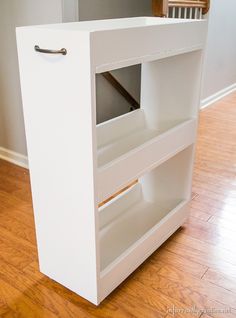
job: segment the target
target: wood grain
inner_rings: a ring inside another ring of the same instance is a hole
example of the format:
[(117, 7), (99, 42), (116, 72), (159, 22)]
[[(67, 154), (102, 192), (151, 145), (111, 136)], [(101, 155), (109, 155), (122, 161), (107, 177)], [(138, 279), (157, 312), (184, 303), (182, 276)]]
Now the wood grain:
[(217, 301), (218, 303), (227, 305), (235, 309), (236, 309), (236, 299), (235, 294), (231, 292), (226, 290), (222, 294), (222, 288), (215, 285), (209, 282), (197, 279), (179, 270), (175, 267), (166, 265), (157, 273), (162, 276), (167, 277), (175, 282), (180, 282), (180, 285), (184, 286), (184, 287), (196, 292), (208, 298), (213, 301)]
[[(201, 318), (217, 317), (227, 318), (236, 317), (236, 256), (235, 252), (236, 236), (235, 225), (236, 175), (235, 167), (236, 157), (236, 93), (234, 93), (201, 112), (193, 185), (193, 198), (191, 204), (190, 216), (185, 225), (179, 230), (134, 273), (97, 308), (93, 305), (39, 272), (38, 266), (33, 214), (28, 171), (0, 159), (0, 317), (8, 318), (17, 317), (29, 318), (33, 317), (90, 318), (127, 318), (131, 317), (140, 318), (169, 318), (174, 316), (167, 311), (174, 307), (189, 309), (193, 306), (202, 309), (210, 309), (214, 307), (220, 309), (231, 308), (231, 313), (216, 314), (210, 313), (201, 315)], [(200, 317), (189, 313), (176, 313), (175, 317)]]
[(192, 208), (191, 208), (190, 212), (190, 216), (194, 217), (203, 221), (207, 221), (213, 216), (209, 213), (206, 213), (198, 209)]
[[(205, 259), (211, 259), (209, 260), (213, 263), (214, 261), (217, 265), (220, 262), (228, 264), (236, 265), (236, 256), (234, 252), (229, 251), (226, 249), (219, 249), (219, 247), (213, 244), (210, 244), (183, 234), (181, 235), (176, 235), (172, 237), (172, 242), (176, 242), (180, 244), (181, 248), (185, 249), (185, 247), (188, 248), (193, 248), (201, 253), (205, 253), (205, 255), (201, 258), (203, 259), (202, 263), (209, 262)], [(168, 250), (168, 244), (166, 247), (167, 247)], [(181, 246), (182, 243), (183, 246)], [(206, 255), (208, 254), (209, 256)]]
[(231, 273), (226, 273), (222, 274), (221, 272), (216, 269), (212, 268), (209, 268), (203, 276), (202, 279), (205, 280), (206, 280), (218, 286), (224, 287), (225, 289), (233, 292), (236, 293), (236, 277), (232, 275), (229, 274)]
[(162, 17), (167, 17), (168, 7), (187, 8), (202, 8), (203, 12), (203, 14), (205, 14), (209, 11), (210, 7), (210, 0), (152, 0), (153, 15), (155, 16)]
[[(226, 305), (224, 305), (221, 303), (211, 299), (211, 298), (204, 294), (199, 292), (196, 288), (190, 290), (189, 286), (176, 280), (168, 279), (164, 274), (162, 277), (162, 269), (158, 270), (153, 266), (152, 268), (150, 267), (144, 272), (138, 274), (134, 277), (136, 279), (146, 286), (148, 286), (156, 291), (158, 291), (167, 296), (181, 303), (182, 307), (176, 307), (179, 308), (186, 309), (190, 309), (195, 307), (202, 310), (206, 310), (209, 308), (221, 308)], [(202, 314), (197, 315), (197, 312), (195, 316), (199, 316)], [(187, 314), (185, 311), (183, 316)], [(162, 267), (165, 268), (165, 266)]]
[(168, 13), (168, 0), (152, 0), (152, 7), (153, 15), (159, 17), (166, 17)]
[(152, 255), (152, 258), (150, 258), (150, 262), (153, 262), (155, 266), (159, 268), (161, 266), (163, 266), (163, 264), (167, 264), (171, 265), (176, 266), (183, 271), (199, 278), (203, 276), (206, 271), (208, 267), (204, 265), (194, 262), (189, 259), (185, 259), (187, 258), (170, 251), (165, 248), (164, 244), (163, 247), (162, 247)]

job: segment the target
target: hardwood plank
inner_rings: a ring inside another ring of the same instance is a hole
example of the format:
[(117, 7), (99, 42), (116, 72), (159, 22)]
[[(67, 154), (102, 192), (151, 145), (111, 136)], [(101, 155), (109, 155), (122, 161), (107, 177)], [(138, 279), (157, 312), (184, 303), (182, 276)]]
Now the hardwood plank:
[(203, 230), (209, 232), (213, 232), (217, 235), (223, 238), (228, 239), (232, 241), (236, 242), (236, 238), (235, 231), (231, 229), (231, 230), (222, 226), (216, 226), (216, 225), (209, 222), (205, 222), (195, 218), (189, 216), (186, 222), (186, 224), (190, 224), (192, 226)]
[(236, 275), (234, 278), (232, 275), (228, 274), (224, 274), (224, 275), (215, 269), (211, 268), (209, 268), (203, 276), (202, 279), (210, 282), (215, 284), (215, 285), (219, 286), (236, 294)]
[[(148, 306), (149, 306), (155, 310), (157, 310), (165, 315), (169, 312), (167, 311), (174, 306), (178, 308), (184, 308), (184, 304), (180, 302), (172, 297), (169, 297), (165, 295), (162, 291), (155, 290), (143, 284), (136, 280), (128, 280), (120, 287), (123, 292), (124, 293), (130, 295), (139, 300), (144, 304)], [(180, 313), (179, 317), (183, 318), (194, 317), (200, 317), (190, 313)]]
[(0, 304), (0, 317), (4, 317), (3, 318), (7, 317), (11, 318), (14, 317), (14, 312), (12, 312), (12, 311), (7, 305), (3, 304), (4, 305)]
[(9, 219), (15, 220), (18, 222), (22, 223), (26, 226), (33, 229), (34, 231), (34, 218), (33, 213), (29, 214), (24, 212), (19, 209), (15, 208), (9, 208), (2, 211), (0, 212), (0, 216), (1, 214), (3, 215), (4, 213), (4, 217), (11, 218)]
[(205, 188), (200, 188), (200, 187), (195, 185), (194, 187), (193, 185), (193, 191), (197, 192), (199, 195), (199, 196), (203, 195), (208, 197), (210, 199), (217, 200), (221, 202), (225, 202), (226, 203), (230, 201), (230, 202), (233, 206), (236, 202), (236, 195), (232, 195), (231, 192), (229, 197), (229, 192), (228, 190), (224, 192), (222, 190), (220, 194), (219, 192), (212, 191), (211, 187)]
[(190, 216), (194, 217), (203, 221), (208, 221), (212, 216), (211, 214), (207, 213), (204, 212), (198, 209), (192, 208), (190, 210)]
[(37, 250), (36, 245), (34, 245), (27, 241), (19, 237), (18, 237), (13, 233), (0, 226), (1, 237), (0, 238), (4, 244), (5, 243), (8, 246), (10, 246), (17, 250), (22, 252), (25, 255), (29, 256), (31, 260), (32, 259), (37, 259)]
[(187, 223), (182, 228), (182, 232), (197, 239), (201, 240), (207, 243), (213, 244), (220, 247), (233, 252), (235, 250), (235, 246), (236, 240), (235, 233), (224, 228), (219, 228), (209, 223), (205, 222), (200, 223), (198, 219), (192, 220), (188, 219)]
[(0, 279), (0, 292), (5, 301), (7, 305), (10, 309), (11, 310), (10, 314), (9, 312), (4, 316), (13, 317), (29, 317), (40, 318), (44, 317), (51, 318), (56, 318), (57, 316), (43, 307), (39, 307), (32, 302), (21, 292), (16, 289), (11, 285), (8, 284)]
[(34, 257), (32, 256), (27, 255), (24, 251), (20, 250), (19, 250), (13, 246), (12, 246), (10, 242), (9, 243), (5, 241), (0, 237), (0, 249), (1, 251), (0, 256), (0, 260), (2, 260), (6, 262), (15, 266), (16, 267), (21, 269), (25, 267), (29, 264), (34, 260)]
[(158, 268), (164, 265), (165, 264), (176, 266), (181, 270), (185, 272), (189, 273), (194, 276), (201, 278), (206, 271), (208, 267), (204, 265), (194, 262), (182, 256), (167, 250), (164, 244), (160, 249), (155, 252), (149, 259), (150, 263), (151, 262)]
[[(156, 291), (159, 291), (169, 297), (173, 298), (181, 303), (182, 303), (182, 307), (178, 308), (183, 310), (185, 314), (192, 309), (196, 308), (196, 312), (199, 311), (199, 316), (202, 314), (201, 310), (206, 310), (210, 308), (221, 308), (226, 306), (221, 303), (211, 300), (205, 295), (198, 292), (188, 287), (183, 286), (180, 281), (173, 281), (163, 276), (159, 276), (159, 271), (153, 266), (145, 270), (145, 272), (137, 274), (134, 278), (146, 286), (148, 286)], [(172, 308), (166, 310), (173, 313)], [(213, 315), (214, 317), (219, 315)], [(193, 312), (194, 315), (194, 309)]]
[(32, 204), (31, 200), (27, 202), (24, 201), (16, 197), (12, 194), (7, 193), (6, 191), (1, 191), (0, 189), (0, 211), (1, 215), (2, 213), (10, 210), (11, 209), (19, 210), (26, 214), (27, 215), (31, 215), (32, 217), (33, 211)]
[[(207, 258), (211, 258), (212, 262), (219, 263), (217, 262), (229, 263), (236, 266), (236, 254), (225, 249), (219, 247), (213, 244), (210, 244), (197, 239), (193, 238), (190, 236), (180, 233), (180, 235), (173, 235), (172, 240), (173, 241), (188, 247), (188, 248), (192, 248), (199, 251), (203, 253), (203, 258), (207, 257)], [(210, 266), (208, 262), (206, 266)]]
[(199, 201), (193, 199), (190, 204), (190, 206), (191, 208), (199, 210), (208, 214), (211, 214), (211, 212), (213, 208), (213, 207), (208, 204), (207, 204), (203, 202)]
[(214, 255), (214, 251), (212, 251), (212, 254), (210, 248), (208, 251), (203, 249), (199, 250), (195, 249), (192, 245), (190, 246), (178, 243), (174, 241), (169, 241), (165, 244), (165, 248), (170, 251), (177, 254), (182, 256), (189, 260), (209, 267), (213, 267), (218, 269), (221, 273), (228, 273), (234, 277), (236, 277), (236, 265), (225, 261), (222, 259), (217, 258), (217, 251)]
[(235, 208), (236, 207), (229, 205), (226, 204), (221, 207), (212, 207), (211, 211), (212, 213), (212, 214), (221, 216), (223, 213), (224, 218), (230, 217), (228, 218), (230, 218), (235, 215)]
[[(227, 191), (227, 186), (229, 190), (230, 191), (235, 189), (235, 185), (234, 180), (231, 179), (233, 178), (226, 179), (228, 178), (223, 178), (211, 173), (205, 173), (207, 172), (197, 170), (197, 168), (196, 167), (193, 176), (194, 185), (195, 183), (196, 182), (202, 185), (203, 184), (212, 187), (212, 184), (219, 187), (224, 189), (224, 191)], [(221, 159), (221, 160), (225, 160), (225, 154), (224, 154)], [(218, 154), (212, 153), (211, 152), (211, 156), (215, 156)], [(199, 155), (201, 158), (204, 154), (204, 151), (201, 155), (200, 153)]]
[(217, 226), (220, 227), (226, 228), (230, 230), (231, 231), (235, 231), (236, 218), (236, 214), (234, 215), (233, 215), (227, 219), (227, 217), (221, 217), (211, 216), (211, 217), (208, 221), (208, 222)]
[(225, 249), (231, 252), (234, 252), (235, 248), (234, 249), (235, 244), (228, 239), (226, 239), (220, 236), (216, 233), (204, 230), (203, 229), (192, 226), (186, 224), (186, 225), (182, 227), (182, 233), (191, 237), (199, 240), (203, 242), (217, 246), (220, 248)]
[[(152, 306), (148, 303), (147, 302), (143, 302), (143, 298), (139, 297), (135, 295), (124, 292), (122, 288), (118, 288), (118, 290), (114, 292), (113, 293), (112, 297), (108, 300), (114, 303), (116, 303), (119, 307), (121, 303), (123, 307), (126, 311), (126, 316), (123, 317), (133, 317), (138, 318), (142, 317), (159, 318), (164, 318), (166, 313), (160, 310), (158, 306)], [(110, 317), (115, 317), (113, 312)]]
[[(232, 184), (233, 185), (229, 184), (225, 185), (226, 184), (220, 184), (215, 180), (209, 180), (209, 177), (207, 180), (204, 178), (201, 179), (199, 176), (195, 176), (194, 179), (194, 187), (197, 187), (203, 190), (209, 191), (208, 190), (218, 194), (228, 195), (226, 196), (230, 195), (230, 197), (236, 197), (236, 186)], [(230, 164), (232, 165), (232, 161)]]
[(1, 228), (3, 228), (8, 231), (9, 231), (13, 234), (21, 239), (27, 241), (30, 245), (31, 243), (32, 247), (36, 245), (36, 242), (35, 231), (33, 227), (30, 227), (21, 222), (16, 219), (12, 218), (6, 214), (4, 213), (1, 217)]
[(222, 207), (226, 204), (230, 206), (231, 206), (231, 208), (235, 207), (236, 201), (236, 199), (225, 196), (224, 199), (219, 199), (208, 196), (211, 194), (208, 193), (199, 195), (198, 197), (193, 199), (193, 200), (197, 200), (202, 202), (202, 203), (210, 205), (212, 207), (220, 208)]
[(175, 267), (167, 265), (162, 267), (158, 273), (161, 276), (168, 277), (169, 280), (173, 280), (175, 282), (180, 282), (184, 287), (197, 292), (211, 300), (219, 303), (231, 308), (236, 309), (236, 299), (235, 294), (222, 288), (211, 283), (205, 280), (199, 280), (192, 276), (181, 271)]

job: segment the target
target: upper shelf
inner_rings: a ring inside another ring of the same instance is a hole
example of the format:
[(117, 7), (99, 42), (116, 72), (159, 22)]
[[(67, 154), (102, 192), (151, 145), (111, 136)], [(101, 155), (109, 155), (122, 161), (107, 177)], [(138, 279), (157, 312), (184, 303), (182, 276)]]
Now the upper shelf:
[[(169, 24), (181, 24), (186, 22), (186, 19), (181, 19), (165, 18), (165, 19), (157, 17), (132, 17), (134, 18), (110, 19), (100, 20), (86, 21), (58, 24), (40, 25), (35, 27), (50, 29), (59, 30), (78, 31), (89, 32), (110, 31), (121, 30), (119, 29), (137, 28), (151, 26), (157, 26)], [(196, 22), (195, 19), (187, 19), (187, 23)], [(196, 20), (201, 21), (203, 20)]]
[[(65, 47), (67, 44), (67, 39), (81, 44), (79, 50), (75, 52), (79, 59), (83, 54), (82, 50), (89, 50), (90, 54), (86, 51), (87, 56), (90, 56), (91, 69), (93, 73), (99, 73), (136, 64), (147, 62), (196, 50), (202, 49), (205, 41), (207, 24), (206, 20), (172, 19), (152, 17), (139, 17), (137, 18), (115, 19), (83, 22), (65, 23), (40, 26), (26, 27), (24, 28), (34, 32), (34, 40), (41, 45), (47, 45), (46, 37), (52, 37), (57, 46)], [(68, 49), (68, 55), (73, 52)], [(53, 45), (52, 40), (49, 45)]]

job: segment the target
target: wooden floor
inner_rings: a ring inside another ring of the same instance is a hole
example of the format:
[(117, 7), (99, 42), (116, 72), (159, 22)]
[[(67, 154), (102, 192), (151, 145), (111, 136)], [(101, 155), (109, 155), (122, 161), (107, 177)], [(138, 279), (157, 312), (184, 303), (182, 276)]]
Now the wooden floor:
[[(193, 186), (193, 197), (190, 216), (184, 227), (175, 234), (97, 308), (73, 293), (39, 273), (38, 268), (34, 224), (31, 200), (28, 171), (0, 160), (0, 317), (41, 317), (86, 318), (95, 317), (104, 318), (109, 317), (120, 318), (127, 317), (150, 318), (171, 318), (175, 310), (175, 317), (236, 317), (236, 92), (225, 98), (221, 101), (201, 112), (196, 161)], [(197, 310), (202, 310), (206, 309), (210, 311), (207, 315)], [(196, 313), (191, 313), (191, 308), (195, 309)]]

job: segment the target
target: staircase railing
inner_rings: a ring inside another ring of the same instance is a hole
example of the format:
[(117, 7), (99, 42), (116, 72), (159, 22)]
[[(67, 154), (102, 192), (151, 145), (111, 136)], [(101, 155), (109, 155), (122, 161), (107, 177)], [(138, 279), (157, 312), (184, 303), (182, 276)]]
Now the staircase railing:
[(209, 11), (210, 5), (210, 0), (152, 0), (153, 14), (158, 17), (164, 17), (181, 18), (200, 19)]
[(140, 105), (138, 101), (128, 92), (124, 86), (122, 86), (120, 82), (109, 72), (105, 72), (101, 74), (111, 85), (114, 88), (118, 91), (129, 104), (130, 106), (130, 111), (140, 108)]

